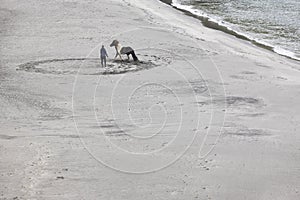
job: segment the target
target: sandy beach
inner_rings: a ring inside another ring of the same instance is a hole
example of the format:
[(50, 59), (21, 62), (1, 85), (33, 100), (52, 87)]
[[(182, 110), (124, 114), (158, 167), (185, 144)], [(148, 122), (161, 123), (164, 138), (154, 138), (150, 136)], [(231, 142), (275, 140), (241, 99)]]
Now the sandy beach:
[[(223, 32), (205, 27), (200, 21), (158, 0), (75, 0), (33, 1), (2, 0), (0, 7), (0, 81), (0, 121), (1, 125), (0, 142), (0, 200), (39, 199), (94, 199), (113, 200), (194, 199), (267, 200), (300, 199), (300, 68), (299, 61), (290, 59)], [(129, 46), (134, 49), (140, 62), (114, 60), (115, 49), (108, 45), (117, 38), (123, 46)], [(108, 55), (107, 68), (101, 67), (99, 53), (101, 45), (105, 45)]]

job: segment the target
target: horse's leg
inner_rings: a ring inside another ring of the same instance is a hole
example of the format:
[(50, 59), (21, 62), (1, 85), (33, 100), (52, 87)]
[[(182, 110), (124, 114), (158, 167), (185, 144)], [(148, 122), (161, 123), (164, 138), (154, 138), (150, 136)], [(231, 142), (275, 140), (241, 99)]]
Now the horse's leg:
[(121, 60), (123, 60), (123, 59), (120, 53), (118, 53), (120, 57)]
[(115, 58), (116, 59), (119, 53), (118, 54), (117, 46), (115, 46), (116, 53)]

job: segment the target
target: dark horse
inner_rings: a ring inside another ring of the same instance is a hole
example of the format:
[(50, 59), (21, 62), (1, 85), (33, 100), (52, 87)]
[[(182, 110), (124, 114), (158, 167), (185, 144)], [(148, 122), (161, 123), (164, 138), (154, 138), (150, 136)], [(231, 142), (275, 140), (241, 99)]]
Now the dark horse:
[(134, 51), (131, 47), (122, 47), (119, 42), (120, 41), (114, 40), (113, 41), (110, 45), (110, 47), (113, 47), (114, 46), (116, 51), (116, 55), (115, 57), (116, 59), (118, 55), (122, 61), (121, 53), (122, 54), (126, 54), (129, 60), (129, 55), (131, 55), (134, 61), (138, 61), (138, 59)]

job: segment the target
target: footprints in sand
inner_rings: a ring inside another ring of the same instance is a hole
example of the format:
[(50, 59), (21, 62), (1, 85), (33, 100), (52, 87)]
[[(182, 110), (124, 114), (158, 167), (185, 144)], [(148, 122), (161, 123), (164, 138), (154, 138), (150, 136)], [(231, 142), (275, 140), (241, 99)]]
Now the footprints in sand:
[(25, 163), (26, 168), (25, 166), (23, 173), (24, 173), (24, 178), (22, 181), (22, 190), (27, 194), (30, 196), (35, 196), (38, 192), (37, 187), (42, 179), (47, 177), (48, 176), (46, 168), (50, 155), (50, 151), (48, 147), (47, 146), (36, 143), (30, 143), (29, 146), (30, 151), (34, 152), (35, 154), (32, 158)]
[(108, 75), (119, 74), (144, 70), (160, 66), (164, 66), (169, 65), (172, 61), (171, 57), (166, 55), (159, 56), (153, 55), (144, 55), (138, 54), (141, 61), (137, 62), (125, 60), (124, 61), (116, 60), (108, 60), (107, 67), (103, 68), (100, 63), (100, 59), (96, 58), (73, 58), (53, 59), (49, 59), (37, 61), (31, 61), (17, 66), (17, 70), (26, 71), (26, 72), (46, 74), (61, 75), (77, 75), (75, 74), (84, 75)]
[[(201, 168), (206, 171), (208, 171), (212, 169), (212, 168), (216, 168), (218, 166), (215, 164), (215, 160), (211, 158), (208, 158), (204, 159), (198, 159), (196, 163), (196, 168)], [(216, 156), (216, 154), (213, 155)]]

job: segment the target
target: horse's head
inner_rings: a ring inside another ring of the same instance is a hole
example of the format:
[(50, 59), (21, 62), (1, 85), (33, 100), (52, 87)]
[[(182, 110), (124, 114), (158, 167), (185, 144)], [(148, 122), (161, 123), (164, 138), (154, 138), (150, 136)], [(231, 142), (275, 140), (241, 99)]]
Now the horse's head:
[(116, 40), (112, 40), (114, 41), (110, 44), (110, 47), (117, 46), (119, 43), (120, 42)]

